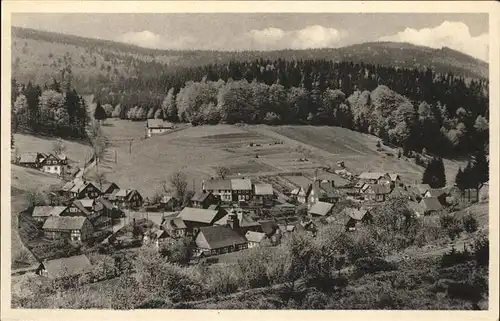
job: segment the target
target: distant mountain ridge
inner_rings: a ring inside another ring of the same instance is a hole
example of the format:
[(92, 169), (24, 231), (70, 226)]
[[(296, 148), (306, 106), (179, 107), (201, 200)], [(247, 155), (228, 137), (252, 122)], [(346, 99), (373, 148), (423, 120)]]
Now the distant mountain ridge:
[(346, 61), (404, 68), (415, 68), (419, 69), (430, 68), (439, 73), (450, 73), (469, 78), (488, 78), (488, 63), (479, 60), (449, 48), (436, 49), (404, 43), (384, 42), (375, 42), (358, 44), (337, 48), (298, 50), (252, 51), (231, 52), (227, 51), (177, 50), (150, 49), (123, 43), (17, 27), (12, 27), (12, 75), (22, 82), (30, 80), (41, 83), (49, 82), (63, 70), (70, 66), (75, 82), (92, 80), (96, 78), (112, 80), (121, 77), (140, 77), (144, 69), (139, 70), (137, 66), (139, 62), (147, 62), (153, 65), (147, 72), (165, 72), (173, 69), (219, 63), (225, 63), (232, 60), (241, 61), (260, 59), (273, 60), (282, 59), (289, 60), (324, 59), (338, 62)]

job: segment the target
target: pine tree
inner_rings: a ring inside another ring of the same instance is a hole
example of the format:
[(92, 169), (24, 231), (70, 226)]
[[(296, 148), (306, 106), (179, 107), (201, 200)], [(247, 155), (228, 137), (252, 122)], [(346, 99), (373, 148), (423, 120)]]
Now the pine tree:
[(481, 148), (478, 148), (475, 154), (474, 172), (477, 183), (476, 185), (479, 185), (489, 180), (489, 166), (484, 149), (484, 148), (479, 147)]
[(98, 100), (94, 113), (94, 117), (95, 119), (100, 121), (106, 119), (106, 113), (100, 102)]
[(460, 166), (459, 169), (456, 175), (455, 179), (455, 183), (458, 188), (462, 191), (464, 188), (464, 174)]
[(431, 187), (436, 188), (440, 188), (446, 186), (446, 180), (445, 169), (443, 161), (444, 160), (440, 157), (436, 159), (435, 168), (435, 186), (431, 186)]

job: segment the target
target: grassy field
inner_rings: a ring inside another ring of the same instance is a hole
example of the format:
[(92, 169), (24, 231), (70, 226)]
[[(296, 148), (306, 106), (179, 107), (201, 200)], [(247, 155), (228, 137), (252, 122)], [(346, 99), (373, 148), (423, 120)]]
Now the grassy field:
[[(116, 182), (120, 187), (137, 189), (145, 196), (152, 196), (158, 192), (163, 192), (162, 184), (173, 172), (184, 171), (188, 178), (188, 188), (199, 189), (203, 180), (215, 177), (217, 167), (222, 166), (229, 168), (231, 175), (252, 176), (268, 176), (289, 172), (302, 172), (306, 176), (301, 178), (286, 176), (287, 180), (296, 185), (307, 184), (317, 168), (328, 166), (336, 166), (336, 161), (344, 161), (347, 169), (354, 173), (365, 171), (385, 171), (399, 173), (405, 182), (413, 184), (420, 181), (424, 169), (414, 164), (413, 160), (399, 159), (395, 156), (388, 156), (387, 152), (397, 156), (397, 152), (387, 147), (385, 152), (377, 151), (376, 144), (379, 138), (336, 127), (288, 126), (245, 125), (241, 126), (225, 125), (203, 126), (194, 127), (183, 125), (181, 129), (147, 139), (144, 138), (145, 122), (133, 122), (125, 120), (107, 119), (103, 129), (109, 145), (100, 165), (100, 171), (105, 173), (107, 179)], [(458, 169), (458, 163), (445, 160), (447, 179), (452, 182)]]

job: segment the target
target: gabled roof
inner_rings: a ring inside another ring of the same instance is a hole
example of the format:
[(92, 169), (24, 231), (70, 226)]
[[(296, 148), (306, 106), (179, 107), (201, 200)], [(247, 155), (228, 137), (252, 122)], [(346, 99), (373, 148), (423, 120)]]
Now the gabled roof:
[(101, 197), (101, 198), (98, 199), (98, 202), (102, 204), (105, 208), (109, 209), (113, 209), (117, 208), (117, 207), (106, 199)]
[(231, 246), (239, 244), (243, 244), (248, 243), (246, 239), (231, 228), (224, 226), (212, 226), (208, 227), (201, 227), (199, 233), (195, 240), (197, 246), (201, 248), (214, 249)]
[(52, 216), (47, 219), (43, 225), (43, 229), (51, 229), (51, 230), (55, 229), (60, 230), (80, 230), (83, 226), (87, 218), (85, 217), (54, 217)]
[(371, 184), (367, 191), (371, 192), (370, 191), (377, 195), (382, 194), (389, 194), (391, 191), (389, 186), (387, 185), (375, 184)]
[(186, 207), (179, 213), (178, 217), (185, 221), (189, 221), (196, 222), (211, 224), (216, 217), (218, 213), (218, 210), (214, 210), (197, 208)]
[(211, 193), (212, 192), (209, 192), (197, 191), (193, 196), (190, 201), (203, 202), (208, 198)]
[(266, 234), (265, 233), (250, 231), (249, 231), (245, 234), (245, 238), (248, 240), (246, 241), (260, 243), (266, 236)]
[(431, 189), (430, 185), (428, 184), (417, 184), (416, 187), (420, 194), (424, 195), (427, 191)]
[(112, 182), (113, 183), (103, 183), (102, 186), (102, 191), (103, 193), (109, 191), (107, 190), (113, 186), (113, 185), (117, 187), (118, 190), (119, 188), (117, 184)]
[(350, 208), (346, 208), (343, 210), (343, 214), (355, 220), (360, 221), (361, 221), (368, 212), (368, 210), (364, 209)]
[(95, 202), (95, 200), (93, 199), (86, 198), (78, 200), (85, 208), (89, 208), (93, 207), (93, 206)]
[(385, 173), (377, 172), (364, 172), (359, 175), (359, 179), (372, 180), (377, 180), (381, 178), (386, 175)]
[(26, 153), (21, 154), (19, 162), (22, 163), (37, 163), (38, 153), (34, 152), (28, 152)]
[(310, 184), (307, 191), (309, 197), (311, 191), (314, 191), (314, 194), (319, 197), (326, 198), (332, 198), (339, 197), (340, 195), (338, 191), (336, 190), (331, 181), (321, 181), (317, 180)]
[(250, 179), (231, 179), (231, 186), (232, 190), (252, 190), (252, 184)]
[(257, 183), (259, 184), (254, 184), (254, 194), (257, 195), (273, 195), (273, 188), (271, 184)]
[(311, 207), (309, 211), (310, 214), (313, 214), (323, 216), (327, 215), (331, 210), (333, 208), (334, 204), (329, 203), (325, 202), (315, 202)]
[(181, 218), (176, 217), (174, 218), (166, 218), (162, 224), (164, 227), (165, 228), (169, 230), (181, 229), (185, 229), (186, 227), (185, 223), (184, 222)]
[(62, 160), (53, 154), (49, 154), (47, 157), (43, 158), (42, 165), (44, 165), (48, 159), (53, 159), (59, 163), (60, 164)]
[(400, 179), (400, 175), (396, 173), (393, 173), (389, 174), (391, 181), (396, 181), (399, 177)]
[(150, 128), (171, 128), (172, 126), (172, 124), (161, 119), (148, 119), (147, 122), (147, 127)]
[(58, 216), (68, 208), (65, 206), (36, 206), (34, 209), (32, 216), (35, 217), (43, 217)]
[(444, 191), (446, 190), (440, 189), (430, 189), (426, 192), (429, 193), (430, 197), (439, 197), (447, 192)]
[(169, 201), (173, 199), (174, 200), (176, 200), (175, 197), (168, 195), (164, 195), (163, 197), (162, 195), (162, 199), (161, 197), (160, 203), (164, 203), (165, 204), (169, 202)]
[(204, 189), (207, 190), (231, 190), (231, 180), (227, 179), (215, 179), (211, 180), (208, 180), (204, 181)]
[(77, 200), (73, 201), (72, 205), (79, 209), (83, 214), (87, 216), (91, 214), (91, 212), (84, 206), (80, 200)]
[[(260, 223), (259, 223), (252, 219), (252, 217), (246, 213), (240, 212), (237, 213), (239, 224), (239, 226), (243, 228), (248, 227), (260, 226)], [(219, 220), (214, 223), (214, 224), (219, 225), (227, 225), (229, 221), (230, 212), (223, 217)]]
[(427, 198), (423, 198), (420, 202), (419, 204), (425, 209), (423, 210), (433, 211), (437, 211), (442, 209), (442, 206), (437, 197), (429, 197)]
[(54, 279), (66, 276), (72, 276), (77, 275), (88, 272), (92, 271), (92, 265), (90, 261), (86, 255), (79, 255), (75, 256), (45, 261), (42, 263), (45, 269), (49, 278)]

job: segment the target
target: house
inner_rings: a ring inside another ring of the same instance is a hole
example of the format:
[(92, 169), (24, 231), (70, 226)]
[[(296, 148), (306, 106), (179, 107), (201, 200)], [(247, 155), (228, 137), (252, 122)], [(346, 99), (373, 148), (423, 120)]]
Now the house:
[(237, 179), (230, 179), (231, 185), (232, 197), (232, 201), (249, 201), (252, 197), (252, 183), (250, 179), (239, 178)]
[(202, 190), (205, 192), (211, 192), (220, 199), (221, 202), (227, 203), (232, 201), (232, 190), (231, 181), (228, 179), (210, 179), (212, 180), (202, 181)]
[(42, 228), (46, 237), (52, 239), (68, 238), (72, 241), (84, 241), (88, 239), (92, 236), (93, 227), (89, 220), (85, 217), (58, 217), (50, 216), (45, 222)]
[(390, 186), (386, 184), (385, 185), (375, 184), (367, 184), (363, 187), (362, 191), (367, 197), (369, 199), (378, 202), (382, 202), (386, 200), (386, 196), (391, 193)]
[(258, 204), (268, 206), (272, 206), (274, 198), (274, 193), (273, 188), (271, 184), (257, 183), (259, 184), (254, 184), (254, 199)]
[(108, 196), (108, 200), (112, 203), (116, 205), (120, 208), (126, 208), (135, 209), (140, 207), (143, 203), (143, 198), (137, 190), (133, 189), (120, 189), (114, 191)]
[(373, 218), (371, 214), (368, 209), (349, 208), (345, 208), (341, 214), (346, 230), (350, 230), (350, 231), (354, 230), (359, 223), (365, 223), (365, 224), (373, 222)]
[(293, 189), (291, 192), (291, 197), (295, 199), (296, 199), (299, 204), (303, 204), (306, 203), (306, 191), (304, 188), (300, 187), (299, 188)]
[(437, 197), (427, 197), (422, 199), (419, 203), (423, 211), (422, 215), (428, 215), (436, 212), (441, 210), (443, 208), (440, 202)]
[(34, 168), (38, 168), (43, 160), (46, 156), (46, 155), (42, 153), (32, 152), (27, 152), (22, 154), (21, 154), (20, 158), (19, 156), (18, 164), (24, 166)]
[(174, 128), (173, 124), (165, 121), (161, 119), (148, 119), (146, 123), (146, 133), (147, 137), (150, 137), (155, 134), (160, 134), (165, 132)]
[(63, 175), (64, 165), (65, 165), (64, 161), (63, 161), (56, 156), (52, 154), (49, 154), (48, 156), (43, 159), (40, 163), (41, 171), (48, 173), (55, 174), (59, 175), (59, 176)]
[(160, 200), (160, 206), (163, 210), (168, 211), (172, 211), (179, 205), (179, 201), (175, 197), (168, 195), (164, 195)]
[(306, 191), (305, 198), (306, 196), (306, 201), (309, 207), (319, 201), (331, 203), (335, 203), (339, 201), (340, 195), (336, 189), (335, 190), (334, 181), (324, 180), (316, 180), (309, 185)]
[(32, 216), (36, 221), (40, 222), (44, 222), (48, 217), (53, 217), (51, 216), (57, 217), (64, 213), (68, 211), (68, 207), (66, 206), (36, 206), (33, 211)]
[(186, 230), (188, 234), (193, 233), (196, 228), (213, 225), (216, 221), (223, 217), (227, 213), (221, 209), (215, 210), (185, 207), (178, 215), (177, 217), (183, 220), (186, 226)]
[(104, 183), (102, 184), (101, 193), (103, 195), (108, 195), (112, 194), (115, 190), (119, 190), (120, 189), (118, 185), (113, 182), (109, 183)]
[(112, 218), (119, 218), (124, 216), (124, 213), (115, 205), (105, 198), (102, 197), (97, 200), (98, 204), (102, 204), (102, 210), (100, 206), (98, 207), (100, 208), (95, 210), (97, 211), (101, 210), (100, 216), (104, 216)]
[(171, 238), (178, 238), (186, 236), (187, 229), (186, 225), (183, 220), (183, 219), (177, 217), (173, 218), (165, 218), (161, 225), (161, 229), (165, 230)]
[(418, 191), (418, 193), (422, 196), (424, 196), (425, 195), (427, 191), (431, 190), (431, 188), (429, 184), (418, 184), (415, 186)]
[(66, 216), (72, 216), (76, 217), (77, 216), (86, 217), (90, 218), (92, 216), (93, 212), (93, 206), (89, 209), (88, 204), (89, 206), (88, 202), (86, 202), (87, 208), (80, 200), (76, 200), (72, 202), (68, 208), (68, 211)]
[(100, 189), (95, 186), (92, 182), (85, 181), (85, 180), (78, 179), (68, 182), (63, 186), (59, 192), (62, 195), (64, 195), (70, 198), (74, 198), (78, 199), (87, 198), (93, 199), (99, 197), (101, 193)]
[(46, 277), (50, 279), (58, 279), (66, 277), (70, 277), (92, 272), (93, 267), (90, 261), (87, 256), (82, 254), (75, 256), (43, 261), (40, 265), (37, 270), (37, 274)]
[(401, 179), (400, 175), (396, 173), (390, 173), (389, 176), (391, 184), (391, 188), (393, 188), (397, 186), (401, 186), (400, 187), (403, 185)]
[(206, 256), (215, 255), (237, 251), (245, 249), (249, 246), (244, 236), (241, 235), (230, 227), (226, 226), (209, 226), (207, 227), (201, 227), (196, 235), (195, 239), (194, 239), (196, 246), (195, 252)]
[(222, 226), (231, 225), (231, 221), (233, 218), (237, 220), (238, 229), (244, 234), (248, 231), (262, 232), (261, 224), (256, 221), (247, 213), (241, 210), (232, 209), (232, 210), (220, 219), (215, 222), (214, 225), (218, 225)]
[(445, 189), (430, 189), (422, 196), (425, 198), (433, 197), (437, 198), (442, 205), (445, 205), (446, 203), (446, 199), (447, 193)]
[(279, 226), (275, 221), (271, 220), (268, 220), (264, 221), (258, 221), (261, 226), (261, 231), (266, 234), (266, 236), (271, 242), (271, 244), (276, 245), (280, 243), (281, 241), (282, 231)]
[(262, 242), (263, 241), (268, 238), (267, 237), (266, 234), (261, 232), (248, 231), (247, 233), (246, 231), (245, 237), (247, 240), (248, 244), (248, 248), (251, 248), (260, 246)]
[(206, 209), (207, 208), (211, 205), (216, 205), (219, 203), (218, 198), (214, 196), (212, 192), (208, 191), (199, 191), (195, 193), (191, 199), (192, 207), (198, 208), (202, 208)]
[(358, 179), (364, 183), (375, 184), (385, 185), (383, 184), (388, 184), (391, 182), (391, 178), (389, 174), (388, 173), (374, 172), (364, 172), (359, 175)]
[(311, 217), (313, 218), (317, 218), (329, 216), (332, 212), (334, 205), (335, 204), (319, 201), (312, 205), (308, 212)]

